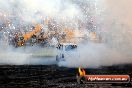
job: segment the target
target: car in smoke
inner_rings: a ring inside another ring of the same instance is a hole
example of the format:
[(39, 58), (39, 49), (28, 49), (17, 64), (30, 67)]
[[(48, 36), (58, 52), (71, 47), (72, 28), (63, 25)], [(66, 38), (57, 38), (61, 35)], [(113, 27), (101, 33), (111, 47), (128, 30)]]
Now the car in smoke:
[(67, 60), (65, 59), (68, 58), (73, 55), (73, 52), (74, 54), (77, 48), (77, 44), (71, 43), (61, 43), (57, 46), (58, 52), (58, 54), (56, 56), (56, 61), (58, 62)]

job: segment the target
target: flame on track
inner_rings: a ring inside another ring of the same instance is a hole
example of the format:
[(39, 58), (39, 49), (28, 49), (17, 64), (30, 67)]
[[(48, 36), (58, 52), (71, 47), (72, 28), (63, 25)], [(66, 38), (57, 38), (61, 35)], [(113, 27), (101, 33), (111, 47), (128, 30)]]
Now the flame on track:
[(85, 70), (79, 67), (78, 69), (80, 77), (81, 76), (82, 76), (86, 75)]

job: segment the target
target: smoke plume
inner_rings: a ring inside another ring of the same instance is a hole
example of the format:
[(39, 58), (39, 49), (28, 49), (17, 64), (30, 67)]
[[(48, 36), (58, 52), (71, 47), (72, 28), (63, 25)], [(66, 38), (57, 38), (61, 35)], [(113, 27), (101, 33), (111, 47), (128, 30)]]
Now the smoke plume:
[(132, 13), (130, 9), (132, 7), (130, 3), (131, 3), (131, 0), (121, 1), (123, 0), (96, 0), (96, 10), (94, 14), (96, 17), (96, 25), (97, 27), (96, 32), (100, 35), (102, 39), (102, 43), (92, 43), (89, 41), (85, 44), (80, 44), (79, 47), (79, 54), (78, 58), (73, 58), (75, 57), (69, 59), (65, 62), (59, 63), (60, 66), (77, 67), (77, 66), (86, 67), (94, 67), (105, 66), (109, 66), (117, 64), (124, 64), (131, 63), (132, 61), (132, 51), (131, 53), (132, 47), (132, 32), (131, 27), (132, 29), (131, 22), (132, 23), (130, 19), (132, 18)]
[[(82, 44), (82, 42), (78, 44), (78, 50), (76, 54), (76, 58), (72, 56), (68, 57), (65, 62), (59, 62), (58, 64), (59, 66), (76, 67), (80, 66), (83, 67), (95, 67), (118, 64), (122, 64), (131, 63), (132, 61), (132, 51), (131, 53), (132, 47), (132, 24), (131, 20), (132, 16), (131, 5), (132, 1), (130, 0), (96, 0), (0, 0), (0, 40), (1, 43), (0, 48), (0, 52), (5, 54), (1, 55), (0, 56), (0, 62), (4, 64), (4, 63), (13, 64), (31, 64), (37, 62), (44, 65), (45, 63), (41, 63), (39, 62), (43, 62), (39, 59), (36, 59), (34, 62), (30, 57), (30, 55), (25, 53), (25, 51), (28, 52), (41, 49), (40, 47), (25, 47), (28, 49), (22, 49), (24, 48), (16, 49), (11, 47), (8, 43), (9, 32), (12, 30), (18, 30), (18, 29), (22, 31), (30, 31), (30, 29), (26, 29), (25, 26), (29, 26), (28, 25), (41, 23), (42, 19), (49, 19), (47, 20), (53, 19), (57, 22), (59, 27), (61, 27), (65, 25), (67, 28), (67, 26), (71, 28), (83, 30), (90, 32), (96, 32), (96, 33), (101, 39), (101, 43), (93, 43), (92, 41), (86, 40)], [(25, 27), (23, 29), (19, 29), (18, 25), (21, 26)], [(8, 26), (3, 24), (5, 24), (8, 23)], [(50, 61), (48, 60), (47, 59), (46, 63)], [(12, 57), (10, 56), (13, 55)]]

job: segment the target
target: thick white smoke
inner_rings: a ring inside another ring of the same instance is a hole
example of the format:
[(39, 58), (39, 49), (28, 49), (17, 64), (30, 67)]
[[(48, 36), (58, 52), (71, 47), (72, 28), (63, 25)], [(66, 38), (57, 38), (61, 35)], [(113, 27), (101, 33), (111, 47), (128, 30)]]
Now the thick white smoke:
[[(15, 48), (10, 45), (9, 44), (10, 31), (16, 30), (25, 31), (26, 28), (24, 27), (30, 25), (34, 26), (34, 24), (42, 23), (40, 22), (46, 19), (45, 18), (49, 20), (52, 19), (53, 19), (57, 22), (63, 21), (63, 23), (67, 23), (64, 25), (70, 25), (70, 26), (75, 24), (76, 26), (77, 22), (74, 21), (78, 19), (82, 19), (81, 11), (77, 5), (72, 3), (70, 0), (64, 1), (66, 0), (0, 0), (0, 26), (1, 32), (0, 37), (0, 53), (1, 51), (0, 60), (0, 64), (40, 64), (44, 64), (51, 63), (51, 64), (55, 63), (55, 57), (53, 57), (54, 59), (53, 61), (48, 58), (44, 57), (44, 59), (40, 58), (35, 59), (31, 58), (33, 52), (30, 51), (39, 51), (40, 47), (35, 46), (31, 48), (29, 46), (21, 48)], [(26, 31), (30, 31), (30, 29), (27, 29)], [(20, 27), (22, 28), (19, 28)]]
[[(66, 25), (78, 28), (79, 25), (83, 26), (82, 28), (86, 30), (90, 30), (94, 28), (90, 26), (88, 22), (92, 20), (94, 25), (95, 30), (94, 30), (102, 39), (102, 43), (93, 43), (89, 41), (88, 41), (84, 44), (79, 44), (78, 48), (78, 52), (77, 54), (81, 55), (77, 58), (72, 57), (68, 58), (67, 58), (66, 62), (62, 62), (58, 64), (62, 66), (75, 67), (81, 66), (84, 67), (96, 67), (104, 65), (123, 64), (132, 62), (132, 52), (131, 54), (132, 46), (132, 29), (131, 31), (132, 26), (131, 21), (132, 11), (130, 10), (131, 6), (131, 0), (127, 0), (123, 1), (119, 0), (70, 0), (0, 0), (0, 24), (3, 28), (2, 24), (6, 22), (7, 18), (14, 16), (12, 24), (11, 29), (15, 29), (17, 24), (22, 22), (27, 25), (30, 24), (36, 23), (40, 23), (42, 18), (43, 19), (47, 17), (50, 19), (52, 18), (54, 19), (59, 23), (61, 20)], [(7, 53), (9, 53), (5, 59), (5, 57), (1, 55), (0, 57), (1, 61), (0, 62), (3, 63), (7, 63), (5, 62), (16, 64), (25, 64), (30, 63), (31, 59), (28, 62), (30, 55), (25, 54), (25, 49), (19, 49), (15, 51), (14, 52), (15, 48), (6, 48), (4, 52), (2, 47), (0, 50), (0, 52)], [(14, 55), (18, 55), (19, 60), (13, 57), (13, 61), (11, 58), (10, 60), (10, 55)], [(27, 48), (26, 51), (32, 51), (31, 49)], [(10, 26), (9, 28), (5, 28), (6, 30), (10, 30)], [(40, 61), (36, 59), (35, 61), (39, 63)], [(1, 42), (5, 42), (6, 42), (4, 38), (4, 41), (2, 39)], [(0, 46), (3, 47), (3, 45)]]
[(81, 16), (81, 12), (79, 11), (79, 7), (71, 2), (70, 0), (65, 1), (63, 0), (21, 0), (23, 1), (17, 0), (0, 0), (1, 7), (0, 5), (1, 12), (2, 11), (3, 11), (9, 15), (15, 14), (13, 15), (18, 16), (22, 18), (22, 20), (32, 22), (34, 20), (36, 21), (42, 19), (43, 15), (45, 18), (46, 16), (52, 18), (57, 18), (61, 19), (62, 18), (66, 18), (71, 19), (78, 16), (78, 15)]
[(132, 15), (130, 15), (132, 11), (130, 10), (131, 6), (130, 2), (132, 1), (130, 0), (123, 1), (119, 0), (115, 1), (116, 0), (96, 0), (96, 7), (97, 5), (94, 15), (96, 16), (97, 28), (96, 32), (100, 35), (102, 39), (102, 43), (92, 43), (89, 41), (85, 44), (80, 44), (78, 50), (80, 57), (76, 58), (73, 58), (75, 57), (69, 59), (65, 62), (59, 63), (60, 66), (77, 67), (77, 66), (86, 67), (93, 67), (106, 66), (118, 64), (123, 64), (132, 63), (132, 32), (131, 27), (132, 29), (131, 23), (132, 23), (130, 19), (132, 18)]

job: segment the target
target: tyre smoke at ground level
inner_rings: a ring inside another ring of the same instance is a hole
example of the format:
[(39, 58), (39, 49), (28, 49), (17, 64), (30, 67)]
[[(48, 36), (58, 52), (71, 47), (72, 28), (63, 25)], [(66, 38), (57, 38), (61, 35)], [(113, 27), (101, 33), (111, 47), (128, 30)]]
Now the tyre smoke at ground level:
[[(58, 64), (59, 66), (74, 67), (79, 67), (77, 66), (86, 67), (95, 67), (112, 65), (117, 64), (121, 64), (132, 63), (132, 23), (130, 19), (132, 18), (131, 11), (129, 10), (131, 7), (131, 0), (126, 0), (125, 2), (120, 0), (115, 0), (117, 1), (111, 0), (112, 1), (106, 0), (66, 0), (68, 1), (60, 0), (25, 0), (21, 1), (17, 0), (0, 0), (0, 64), (14, 64), (19, 65), (28, 64)], [(56, 62), (56, 55), (58, 51), (54, 46), (53, 51), (44, 47), (56, 45), (61, 42), (66, 43), (73, 42), (77, 43), (77, 49), (76, 54), (67, 56), (66, 61), (60, 62)], [(27, 39), (26, 43), (31, 43), (23, 46), (23, 42), (19, 41), (14, 44), (15, 37), (23, 37), (24, 33)], [(34, 56), (37, 54), (41, 52), (42, 57)], [(37, 29), (36, 25), (42, 25)], [(51, 57), (44, 57), (48, 54)], [(30, 42), (30, 38), (34, 42)], [(51, 55), (46, 52), (51, 52)], [(25, 34), (29, 34), (31, 36), (28, 36)], [(34, 35), (38, 37), (33, 38)]]

